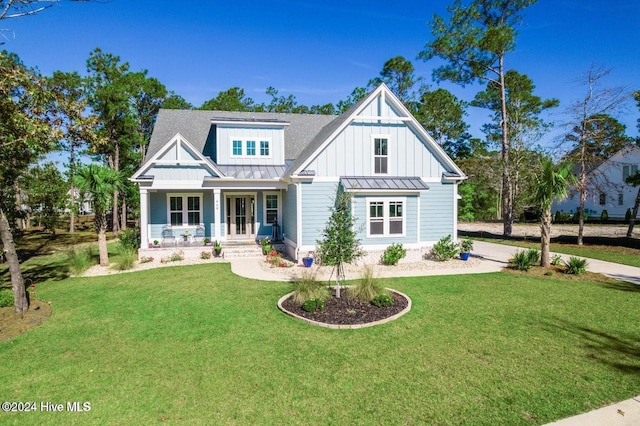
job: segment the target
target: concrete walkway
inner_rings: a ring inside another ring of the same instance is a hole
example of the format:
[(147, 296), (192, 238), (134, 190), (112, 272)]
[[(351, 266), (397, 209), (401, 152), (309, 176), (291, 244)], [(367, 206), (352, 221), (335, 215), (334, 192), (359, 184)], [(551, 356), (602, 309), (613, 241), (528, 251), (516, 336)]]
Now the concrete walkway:
[[(418, 270), (396, 270), (387, 272), (377, 273), (377, 277), (404, 276), (446, 275), (496, 272), (507, 266), (508, 261), (516, 252), (522, 248), (486, 242), (474, 241), (473, 256), (482, 261), (472, 268), (435, 269), (430, 271)], [(589, 412), (551, 423), (548, 425), (561, 426), (623, 426), (640, 425), (640, 396)], [(640, 285), (640, 268), (592, 259), (588, 259), (587, 269), (592, 272), (600, 273), (616, 279)], [(253, 279), (274, 281), (278, 280), (289, 281), (289, 277), (282, 275), (270, 274), (261, 268), (262, 258), (239, 258), (231, 260), (231, 270), (238, 275)], [(567, 260), (570, 256), (561, 254), (563, 260)], [(354, 275), (346, 278), (351, 279), (358, 277)]]

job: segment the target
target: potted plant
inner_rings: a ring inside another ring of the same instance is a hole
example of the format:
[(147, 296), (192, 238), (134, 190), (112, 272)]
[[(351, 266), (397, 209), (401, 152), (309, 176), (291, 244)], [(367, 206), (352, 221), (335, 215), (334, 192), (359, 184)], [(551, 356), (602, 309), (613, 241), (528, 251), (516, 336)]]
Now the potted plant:
[(211, 243), (209, 238), (204, 238), (204, 246), (211, 246)]
[(216, 240), (215, 240), (213, 244), (213, 252), (215, 256), (216, 257), (220, 257), (220, 255), (222, 251), (222, 246), (220, 241)]
[(153, 243), (149, 243), (149, 248), (159, 248), (160, 246), (159, 242), (158, 240), (154, 240)]
[(470, 252), (473, 248), (473, 241), (468, 238), (464, 238), (460, 243), (460, 259), (464, 261), (467, 261), (469, 257), (470, 253)]
[(309, 251), (306, 256), (302, 258), (303, 265), (308, 268), (312, 266), (314, 258), (313, 257), (311, 253)]

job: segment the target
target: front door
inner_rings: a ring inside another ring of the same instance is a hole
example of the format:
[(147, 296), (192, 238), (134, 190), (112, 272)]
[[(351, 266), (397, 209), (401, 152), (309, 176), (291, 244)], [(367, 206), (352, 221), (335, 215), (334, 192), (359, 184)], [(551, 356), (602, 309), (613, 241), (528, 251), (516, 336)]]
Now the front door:
[(226, 198), (227, 234), (230, 239), (250, 239), (255, 237), (255, 196), (251, 195), (231, 195)]

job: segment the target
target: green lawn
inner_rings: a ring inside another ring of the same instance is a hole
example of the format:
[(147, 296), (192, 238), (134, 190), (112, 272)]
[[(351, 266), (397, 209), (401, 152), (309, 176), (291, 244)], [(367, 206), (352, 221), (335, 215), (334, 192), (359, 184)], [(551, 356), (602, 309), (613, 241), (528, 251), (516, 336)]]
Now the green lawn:
[(640, 394), (640, 331), (637, 326), (640, 292), (629, 284), (568, 281), (503, 273), (387, 280), (387, 285), (408, 294), (413, 299), (413, 311), (391, 323), (359, 330), (329, 330), (304, 323), (278, 312), (275, 301), (289, 289), (286, 283), (262, 282), (235, 277), (226, 263), (175, 267), (102, 277), (53, 280), (38, 285), (38, 297), (51, 301), (55, 313), (41, 326), (0, 345), (0, 375), (3, 379), (3, 401), (90, 401), (90, 413), (0, 413), (1, 424), (149, 424), (161, 421), (195, 424), (447, 424), (493, 425), (542, 424)]

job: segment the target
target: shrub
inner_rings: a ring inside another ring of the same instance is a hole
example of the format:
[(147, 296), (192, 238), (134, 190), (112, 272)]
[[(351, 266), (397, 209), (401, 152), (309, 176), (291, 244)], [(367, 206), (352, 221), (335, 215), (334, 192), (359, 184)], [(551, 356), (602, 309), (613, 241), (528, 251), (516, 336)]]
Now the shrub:
[(383, 294), (377, 296), (371, 300), (372, 304), (379, 308), (391, 306), (393, 304), (393, 300), (389, 295)]
[(127, 229), (119, 232), (119, 246), (122, 247), (127, 248), (131, 250), (137, 250), (140, 244), (140, 235), (138, 229)]
[(551, 259), (551, 261), (550, 263), (555, 266), (561, 264), (562, 260), (562, 259), (561, 255), (557, 254), (554, 254)]
[(12, 290), (8, 290), (4, 289), (5, 290), (0, 290), (0, 307), (9, 307), (14, 305), (14, 301), (13, 294)]
[(459, 245), (460, 247), (460, 251), (463, 252), (471, 252), (471, 251), (473, 248), (473, 241), (468, 238), (466, 238), (462, 240)]
[(180, 261), (184, 259), (183, 253), (182, 251), (178, 251), (173, 253), (168, 257), (164, 258), (161, 259), (161, 263), (167, 263), (176, 261)]
[(139, 263), (149, 263), (154, 261), (154, 258), (150, 256), (148, 257), (144, 256), (139, 259)]
[(319, 310), (321, 310), (320, 311), (324, 309), (324, 302), (323, 300), (319, 298), (314, 298), (316, 299), (310, 299), (305, 301), (301, 307), (304, 311), (309, 312), (315, 312)]
[(432, 248), (430, 254), (438, 261), (446, 261), (454, 258), (458, 252), (458, 246), (452, 239), (451, 235), (447, 235), (447, 236), (440, 239)]
[(207, 251), (202, 251), (200, 254), (200, 259), (210, 259), (212, 254), (211, 252)]
[(632, 213), (630, 208), (629, 207), (625, 213), (625, 217), (624, 221), (628, 223), (630, 221)]
[(69, 262), (69, 267), (70, 271), (73, 275), (80, 276), (96, 263), (93, 258), (92, 250), (90, 246), (83, 248), (72, 247), (66, 251)]
[(570, 213), (561, 211), (556, 211), (554, 217), (554, 222), (567, 222), (571, 220), (572, 216)]
[(381, 258), (382, 263), (386, 265), (397, 265), (400, 259), (404, 258), (406, 255), (406, 250), (401, 243), (396, 244), (394, 243), (389, 246), (382, 255)]
[(607, 221), (608, 221), (609, 217), (608, 212), (606, 209), (602, 209), (604, 210), (601, 213), (600, 220), (604, 222)]
[(587, 259), (582, 259), (577, 257), (571, 256), (568, 262), (564, 262), (565, 267), (568, 269), (565, 271), (569, 274), (577, 274), (575, 275), (581, 274), (585, 272), (588, 265)]
[(115, 263), (115, 268), (119, 270), (128, 270), (133, 268), (137, 259), (137, 248), (132, 249), (126, 246), (120, 245), (118, 249), (118, 256)]
[(316, 280), (315, 274), (309, 271), (305, 270), (301, 275), (292, 282), (293, 300), (298, 304), (310, 299), (321, 299), (323, 300), (329, 297), (329, 291), (323, 282)]
[(373, 267), (367, 264), (363, 269), (361, 277), (354, 286), (346, 288), (348, 296), (365, 302), (369, 302), (377, 296), (387, 293), (380, 281), (375, 279), (374, 276)]
[(540, 261), (540, 252), (535, 249), (529, 249), (527, 250), (521, 250), (515, 253), (513, 257), (509, 260), (508, 265), (510, 268), (523, 271), (528, 271), (529, 269)]
[[(572, 218), (572, 222), (577, 223), (579, 222), (579, 211), (577, 211), (573, 214)], [(583, 220), (585, 223), (588, 219), (588, 214), (586, 210), (583, 215)]]

